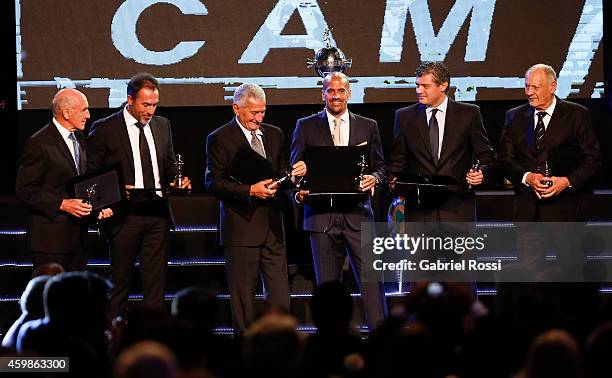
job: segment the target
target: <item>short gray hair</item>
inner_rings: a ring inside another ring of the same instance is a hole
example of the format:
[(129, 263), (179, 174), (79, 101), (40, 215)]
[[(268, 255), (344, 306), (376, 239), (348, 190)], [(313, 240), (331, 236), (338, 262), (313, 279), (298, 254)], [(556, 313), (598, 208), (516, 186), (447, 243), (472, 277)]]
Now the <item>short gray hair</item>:
[(526, 76), (530, 73), (536, 71), (540, 71), (540, 70), (544, 72), (548, 78), (549, 82), (553, 83), (551, 82), (557, 81), (557, 75), (555, 71), (552, 66), (540, 63), (532, 66), (526, 71), (525, 76)]
[(234, 93), (233, 100), (233, 104), (237, 104), (241, 108), (246, 106), (247, 98), (252, 98), (257, 101), (266, 101), (266, 97), (265, 93), (261, 87), (256, 84), (250, 83), (244, 83), (237, 88)]

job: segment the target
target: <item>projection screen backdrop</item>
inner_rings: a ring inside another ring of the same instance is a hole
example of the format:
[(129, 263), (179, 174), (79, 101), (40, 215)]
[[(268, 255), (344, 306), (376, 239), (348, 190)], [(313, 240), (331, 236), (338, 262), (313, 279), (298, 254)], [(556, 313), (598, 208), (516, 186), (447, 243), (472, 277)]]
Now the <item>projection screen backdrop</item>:
[(134, 73), (144, 71), (156, 75), (162, 83), (162, 103), (166, 106), (201, 106), (226, 104), (236, 86), (244, 82), (255, 82), (266, 89), (269, 104), (297, 104), (320, 103), (320, 79), (305, 64), (323, 45), (323, 31), (330, 27), (332, 44), (341, 48), (354, 64), (346, 73), (351, 77), (353, 103), (414, 101), (414, 70), (422, 60), (445, 61), (452, 73), (451, 85), (455, 98), (463, 101), (523, 98), (524, 72), (527, 67), (538, 62), (551, 64), (559, 73), (558, 96), (565, 98), (597, 98), (603, 95), (603, 0), (429, 0), (100, 0), (16, 0), (17, 101), (18, 109), (48, 108), (53, 93), (60, 87), (75, 87), (85, 92), (92, 107), (117, 107), (124, 101), (126, 82)]

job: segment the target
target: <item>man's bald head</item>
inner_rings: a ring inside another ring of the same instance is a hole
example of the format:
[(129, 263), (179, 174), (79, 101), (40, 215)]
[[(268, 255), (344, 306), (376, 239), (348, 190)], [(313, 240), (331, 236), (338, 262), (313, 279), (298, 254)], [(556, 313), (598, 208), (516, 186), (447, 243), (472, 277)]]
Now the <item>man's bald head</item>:
[(88, 101), (85, 95), (81, 92), (72, 88), (64, 88), (57, 92), (52, 101), (52, 111), (55, 119), (65, 128), (72, 132), (76, 130), (84, 130), (85, 122), (90, 118)]
[(64, 108), (71, 107), (75, 106), (79, 100), (85, 98), (85, 95), (81, 92), (75, 89), (71, 88), (63, 88), (55, 94), (52, 103), (52, 109), (54, 116), (60, 114)]

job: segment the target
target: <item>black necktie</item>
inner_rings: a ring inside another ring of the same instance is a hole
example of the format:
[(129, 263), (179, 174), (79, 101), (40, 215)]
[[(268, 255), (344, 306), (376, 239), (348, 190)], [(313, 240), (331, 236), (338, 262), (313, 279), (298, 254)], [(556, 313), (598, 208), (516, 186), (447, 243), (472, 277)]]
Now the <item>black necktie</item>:
[(438, 123), (436, 118), (436, 114), (439, 109), (435, 108), (431, 110), (431, 117), (429, 123), (429, 136), (432, 154), (433, 159), (436, 166), (438, 162), (439, 140), (439, 128)]
[(541, 146), (545, 130), (543, 119), (547, 114), (546, 112), (538, 112), (537, 114), (538, 120), (535, 129), (535, 138), (537, 150), (538, 152), (541, 150)]
[(139, 138), (139, 146), (141, 165), (142, 166), (143, 184), (144, 188), (149, 189), (155, 188), (155, 181), (154, 177), (153, 168), (149, 146), (143, 129), (145, 125), (137, 121), (136, 126), (140, 129)]

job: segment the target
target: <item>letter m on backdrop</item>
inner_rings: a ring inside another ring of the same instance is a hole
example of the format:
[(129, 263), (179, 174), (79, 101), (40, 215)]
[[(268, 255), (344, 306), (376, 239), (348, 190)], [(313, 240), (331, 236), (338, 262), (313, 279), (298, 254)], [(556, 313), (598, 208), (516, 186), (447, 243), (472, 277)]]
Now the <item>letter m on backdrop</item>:
[(381, 37), (379, 57), (380, 62), (400, 62), (402, 54), (407, 13), (410, 13), (421, 61), (443, 61), (457, 36), (462, 26), (471, 14), (465, 56), (465, 61), (485, 61), (495, 3), (495, 0), (456, 0), (437, 34), (435, 34), (427, 0), (387, 0)]

